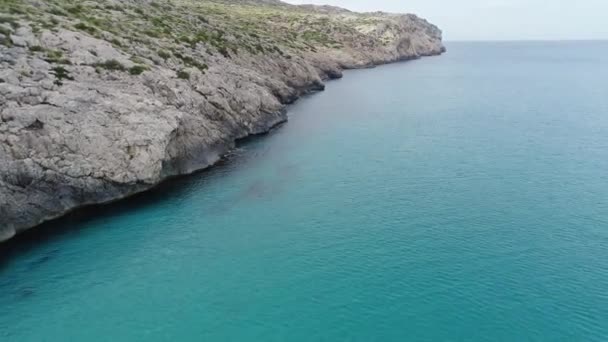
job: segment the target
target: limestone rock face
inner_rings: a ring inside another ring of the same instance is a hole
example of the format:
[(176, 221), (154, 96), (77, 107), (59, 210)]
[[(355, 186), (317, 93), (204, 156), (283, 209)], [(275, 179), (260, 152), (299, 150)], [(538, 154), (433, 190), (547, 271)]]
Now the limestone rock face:
[(361, 14), (331, 7), (287, 5), (278, 1), (206, 2), (175, 0), (171, 3), (138, 0), (85, 2), (81, 5), (61, 1), (7, 0), (0, 7), (0, 76), (0, 241), (81, 206), (112, 201), (151, 188), (166, 177), (189, 173), (212, 165), (233, 147), (237, 139), (265, 132), (287, 119), (284, 107), (306, 92), (322, 90), (326, 79), (341, 77), (343, 69), (364, 67), (444, 53), (440, 29), (415, 16), (378, 13)]

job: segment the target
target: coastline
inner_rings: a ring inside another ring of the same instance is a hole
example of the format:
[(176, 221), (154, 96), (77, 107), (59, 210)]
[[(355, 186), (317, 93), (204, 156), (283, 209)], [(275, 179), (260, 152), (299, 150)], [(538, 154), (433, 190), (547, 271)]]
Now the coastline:
[[(111, 8), (110, 18), (105, 8), (88, 4), (61, 18), (53, 8), (33, 6), (26, 0), (9, 6), (29, 8), (32, 15), (11, 17), (5, 33), (5, 44), (0, 44), (0, 215), (0, 241), (5, 241), (24, 231), (83, 207), (113, 202), (150, 189), (166, 179), (195, 172), (215, 164), (241, 140), (254, 135), (264, 134), (287, 120), (286, 107), (305, 94), (323, 90), (325, 81), (342, 77), (343, 70), (367, 68), (444, 53), (441, 29), (425, 20), (412, 14), (359, 13), (333, 8), (292, 6), (279, 1), (228, 6), (222, 1), (207, 3), (198, 8), (187, 2), (177, 7), (161, 7), (144, 4), (128, 4)], [(139, 12), (146, 14), (148, 31), (136, 25), (129, 27), (136, 36), (114, 30), (110, 23), (133, 23)], [(95, 30), (83, 25), (80, 11), (97, 18)], [(56, 28), (39, 27), (39, 21), (54, 15)], [(243, 20), (252, 20), (250, 26), (242, 27)]]
[[(286, 104), (275, 114), (280, 115), (281, 119), (270, 123), (265, 123), (265, 129), (251, 133), (241, 137), (236, 137), (232, 142), (217, 149), (215, 155), (207, 156), (207, 160), (213, 161), (202, 167), (189, 169), (185, 172), (172, 174), (170, 173), (163, 177), (156, 183), (149, 185), (142, 184), (140, 188), (136, 188), (131, 191), (105, 201), (93, 201), (82, 204), (55, 215), (42, 218), (38, 223), (20, 232), (14, 231), (14, 234), (10, 235), (0, 236), (0, 246), (5, 245), (20, 235), (27, 233), (27, 235), (36, 234), (36, 228), (45, 224), (50, 224), (54, 221), (59, 220), (67, 216), (86, 210), (108, 205), (127, 200), (132, 197), (154, 190), (166, 182), (208, 170), (225, 160), (225, 157), (231, 153), (238, 144), (248, 140), (267, 135), (273, 130), (288, 122), (287, 114), (289, 110), (289, 106), (305, 96), (309, 96), (325, 90), (326, 82), (343, 78), (342, 71), (335, 77), (328, 77), (324, 78), (321, 87), (317, 84), (311, 84), (308, 88), (301, 90), (293, 100)], [(401, 63), (406, 63), (416, 59), (441, 56), (446, 51), (445, 49), (440, 53), (421, 56), (413, 58), (400, 59), (384, 63), (377, 63), (366, 66), (347, 68), (343, 69), (343, 71), (357, 70), (375, 68), (390, 64)]]

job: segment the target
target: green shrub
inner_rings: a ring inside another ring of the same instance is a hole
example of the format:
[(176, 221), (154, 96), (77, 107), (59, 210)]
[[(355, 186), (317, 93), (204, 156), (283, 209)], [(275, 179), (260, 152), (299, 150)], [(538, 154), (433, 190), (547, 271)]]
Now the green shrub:
[(18, 14), (20, 15), (27, 14), (27, 10), (23, 8), (19, 7), (10, 7), (8, 10), (9, 13), (14, 14)]
[[(63, 55), (62, 51), (58, 50), (46, 50), (46, 56), (45, 60), (50, 63), (62, 64), (67, 65), (72, 64), (68, 59), (64, 58), (63, 59)], [(30, 50), (32, 49), (31, 47)]]
[(178, 38), (178, 39), (181, 43), (182, 42), (190, 44), (192, 42), (189, 36), (183, 35)]
[(156, 38), (160, 38), (161, 36), (161, 34), (155, 30), (149, 29), (150, 30), (145, 30), (144, 33), (145, 34), (151, 37)]
[(0, 34), (0, 45), (3, 45), (8, 47), (12, 47), (13, 45), (13, 43), (11, 39), (8, 35), (4, 35)]
[(2, 26), (0, 26), (0, 35), (2, 35), (9, 36), (12, 32), (12, 31)]
[(65, 16), (67, 15), (62, 9), (56, 8), (51, 8), (48, 12), (54, 15), (61, 16)]
[(200, 31), (195, 35), (195, 39), (199, 42), (208, 42), (210, 39), (209, 35), (205, 32), (204, 31)]
[(59, 86), (63, 85), (63, 80), (65, 79), (69, 80), (73, 80), (73, 76), (72, 78), (69, 73), (65, 68), (61, 66), (58, 66), (51, 69), (53, 74), (55, 75), (56, 79), (54, 83)]
[(172, 56), (171, 52), (162, 50), (159, 50), (157, 55), (165, 60), (166, 60)]
[(48, 50), (47, 53), (47, 57), (53, 59), (59, 59), (63, 56), (63, 52), (59, 50)]
[[(0, 45), (4, 45), (8, 47), (10, 47), (13, 45), (11, 40), (10, 35), (13, 32), (9, 29), (4, 27), (5, 26), (0, 26)], [(0, 24), (8, 24), (14, 29), (18, 28), (19, 24), (18, 23), (14, 17), (6, 16), (0, 16)], [(1, 0), (0, 3), (1, 5)]]
[(223, 45), (218, 47), (218, 50), (224, 57), (229, 58), (230, 58), (230, 55), (227, 48)]
[(84, 8), (81, 4), (75, 6), (67, 8), (67, 11), (72, 14), (77, 15), (83, 12)]
[(146, 67), (142, 65), (135, 65), (129, 69), (129, 73), (132, 75), (139, 75), (143, 73), (143, 72), (147, 70), (147, 67)]
[(190, 74), (184, 70), (181, 70), (177, 72), (177, 77), (181, 79), (189, 80), (190, 78)]
[(188, 66), (195, 67), (201, 71), (202, 72), (203, 72), (208, 69), (208, 67), (205, 63), (201, 63), (191, 57), (187, 56), (184, 56), (180, 54), (176, 53), (175, 55), (180, 59), (181, 59), (184, 64)]
[(193, 65), (191, 64), (195, 63), (195, 62), (193, 58), (188, 56), (179, 55), (178, 58), (180, 58), (184, 63), (188, 65)]
[(36, 45), (34, 46), (30, 46), (29, 49), (31, 52), (41, 52), (46, 50), (41, 46), (37, 45)]
[(119, 5), (106, 5), (105, 8), (109, 10), (120, 11), (122, 11), (122, 7)]
[(153, 17), (151, 20), (152, 24), (157, 27), (165, 26), (165, 24), (162, 18), (160, 17)]
[(74, 24), (74, 28), (84, 31), (88, 33), (92, 34), (96, 33), (97, 29), (97, 28), (88, 25), (84, 23), (81, 22), (75, 25)]
[(16, 28), (20, 27), (15, 18), (8, 16), (0, 16), (0, 24), (8, 24), (12, 26), (10, 27)]
[(107, 70), (116, 71), (124, 71), (125, 67), (118, 61), (114, 59), (112, 59), (104, 62), (95, 64), (96, 67), (102, 68)]

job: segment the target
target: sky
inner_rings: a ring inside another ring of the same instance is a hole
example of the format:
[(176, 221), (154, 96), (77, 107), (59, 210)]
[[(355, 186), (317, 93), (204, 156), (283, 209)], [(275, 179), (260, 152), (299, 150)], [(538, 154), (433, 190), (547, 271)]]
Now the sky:
[(444, 40), (559, 40), (608, 39), (608, 0), (287, 0), (287, 2), (298, 4), (307, 3), (335, 5), (357, 11), (381, 11), (416, 14), (439, 26), (444, 34)]

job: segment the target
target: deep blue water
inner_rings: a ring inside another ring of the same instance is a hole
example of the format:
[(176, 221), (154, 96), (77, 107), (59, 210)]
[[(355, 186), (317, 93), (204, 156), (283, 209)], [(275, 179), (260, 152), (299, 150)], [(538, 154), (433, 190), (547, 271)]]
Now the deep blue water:
[(525, 43), (450, 43), (447, 55), (346, 73), (345, 79), (329, 83), (327, 91), (303, 99), (290, 109), (290, 122), (262, 138), (248, 142), (219, 167), (166, 184), (154, 192), (50, 224), (32, 236), (4, 246), (0, 259), (0, 341), (565, 341), (608, 341), (608, 43), (597, 42)]

